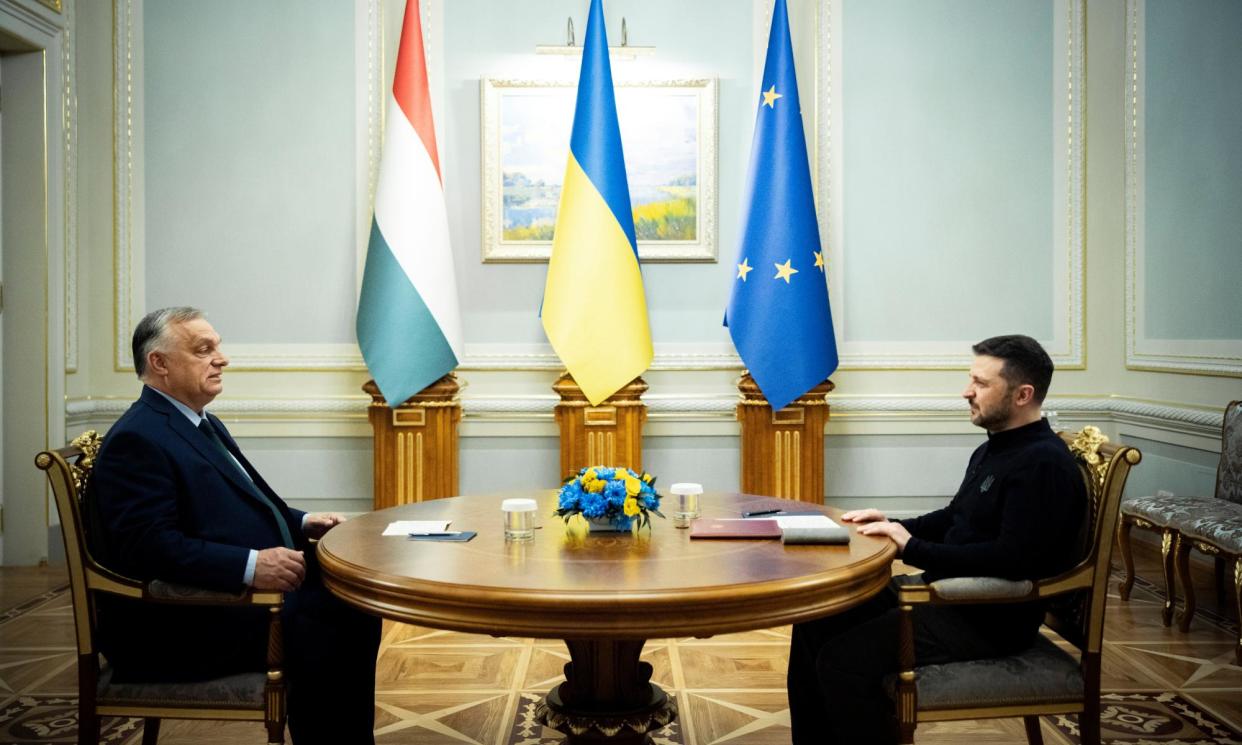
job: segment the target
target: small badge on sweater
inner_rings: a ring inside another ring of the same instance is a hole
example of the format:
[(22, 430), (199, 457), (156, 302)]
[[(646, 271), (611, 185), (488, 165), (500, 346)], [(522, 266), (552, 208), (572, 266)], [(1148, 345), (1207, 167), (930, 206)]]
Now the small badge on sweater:
[(987, 492), (990, 487), (994, 482), (994, 475), (990, 474), (984, 479), (979, 488), (980, 493)]

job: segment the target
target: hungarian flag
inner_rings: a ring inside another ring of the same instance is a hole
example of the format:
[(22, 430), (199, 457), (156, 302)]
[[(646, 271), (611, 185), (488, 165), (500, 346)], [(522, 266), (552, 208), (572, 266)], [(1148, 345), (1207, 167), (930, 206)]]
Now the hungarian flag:
[(462, 355), (461, 323), (442, 182), (428, 84), (418, 0), (407, 0), (391, 95), (387, 102), (386, 128), (367, 257), (356, 322), (356, 332), (365, 362), (390, 407), (397, 406), (456, 367)]

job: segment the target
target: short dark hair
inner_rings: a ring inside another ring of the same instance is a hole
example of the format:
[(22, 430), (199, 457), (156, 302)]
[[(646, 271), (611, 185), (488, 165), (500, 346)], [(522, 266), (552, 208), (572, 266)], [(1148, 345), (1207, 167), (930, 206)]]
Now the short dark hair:
[(166, 340), (167, 329), (170, 325), (205, 317), (200, 309), (186, 306), (164, 308), (150, 312), (141, 319), (134, 331), (131, 346), (135, 371), (139, 380), (145, 376), (148, 353), (161, 347)]
[(1053, 363), (1043, 347), (1033, 338), (1023, 335), (1004, 335), (988, 338), (972, 346), (975, 355), (985, 355), (1002, 359), (1004, 363), (1001, 370), (1001, 376), (1011, 387), (1015, 385), (1030, 384), (1034, 390), (1034, 399), (1038, 404), (1043, 402), (1049, 388), (1054, 369)]

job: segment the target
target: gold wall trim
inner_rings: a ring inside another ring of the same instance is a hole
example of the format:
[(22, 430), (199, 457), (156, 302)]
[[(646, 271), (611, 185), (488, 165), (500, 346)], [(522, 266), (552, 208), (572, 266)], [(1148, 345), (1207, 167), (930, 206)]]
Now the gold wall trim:
[(1146, 336), (1144, 305), (1147, 291), (1145, 279), (1146, 232), (1143, 219), (1145, 212), (1145, 93), (1146, 71), (1145, 47), (1146, 23), (1146, 0), (1126, 0), (1125, 91), (1125, 301), (1126, 367), (1131, 370), (1217, 377), (1242, 377), (1242, 336), (1220, 340), (1177, 340), (1155, 339)]

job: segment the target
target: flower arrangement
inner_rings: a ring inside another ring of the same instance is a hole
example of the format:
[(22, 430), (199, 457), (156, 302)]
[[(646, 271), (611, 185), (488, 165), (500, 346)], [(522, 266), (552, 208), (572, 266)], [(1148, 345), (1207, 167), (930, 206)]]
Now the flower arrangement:
[(663, 518), (658, 508), (661, 497), (654, 489), (655, 477), (647, 473), (640, 474), (623, 467), (594, 466), (581, 469), (577, 475), (569, 477), (560, 489), (558, 507), (554, 514), (568, 522), (573, 515), (579, 514), (588, 519), (606, 519), (615, 530), (626, 531), (634, 527), (650, 527), (649, 513), (653, 512)]

